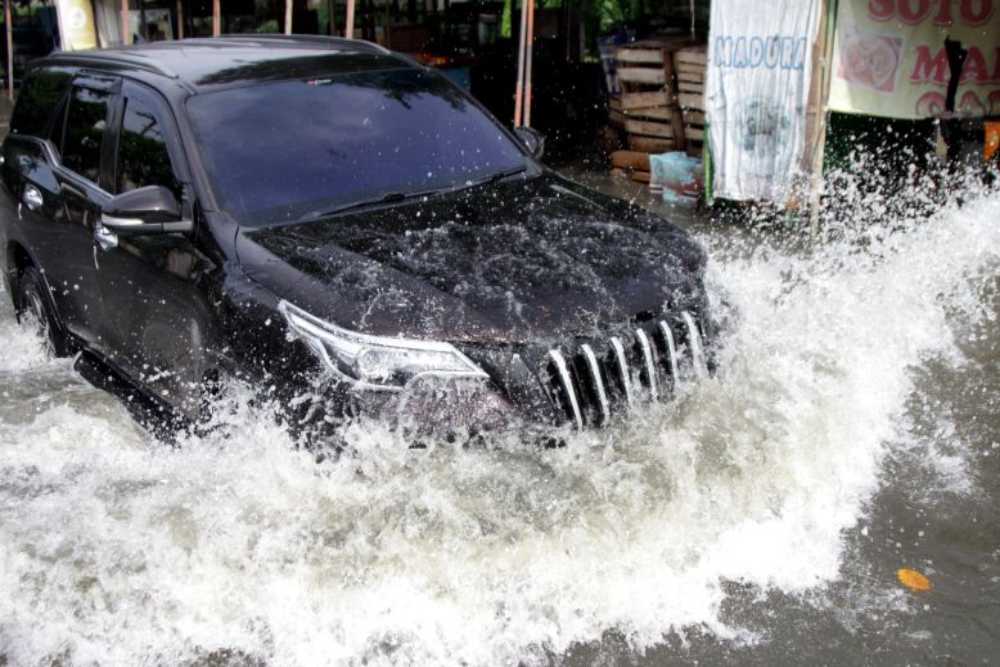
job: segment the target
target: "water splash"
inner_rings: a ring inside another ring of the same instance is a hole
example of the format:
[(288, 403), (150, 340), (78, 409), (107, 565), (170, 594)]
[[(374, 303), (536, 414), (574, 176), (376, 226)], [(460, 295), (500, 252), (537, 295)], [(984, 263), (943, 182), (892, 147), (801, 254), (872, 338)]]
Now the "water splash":
[[(888, 443), (907, 438), (903, 415), (913, 388), (913, 367), (930, 357), (958, 360), (953, 323), (995, 317), (981, 295), (1000, 265), (1000, 199), (994, 191), (925, 218), (876, 223), (840, 216), (823, 247), (805, 250), (799, 240), (741, 249), (730, 239), (708, 234), (711, 291), (726, 327), (717, 376), (686, 386), (677, 402), (653, 409), (607, 435), (575, 437), (564, 450), (542, 451), (508, 439), (477, 449), (405, 451), (377, 424), (353, 424), (351, 457), (320, 466), (239, 391), (220, 406), (218, 429), (206, 436), (188, 436), (177, 450), (151, 444), (116, 403), (82, 387), (64, 366), (43, 364), (26, 352), (0, 359), (9, 387), (46, 373), (58, 377), (43, 408), (28, 413), (35, 390), (7, 396), (0, 429), (0, 652), (17, 665), (61, 656), (76, 664), (178, 663), (206, 655), (256, 657), (272, 664), (360, 663), (477, 664), (540, 662), (615, 629), (637, 651), (695, 627), (736, 643), (761, 639), (725, 616), (726, 581), (795, 596), (821, 590), (842, 575), (845, 531), (856, 525), (879, 485)], [(0, 327), (22, 345), (8, 315)]]

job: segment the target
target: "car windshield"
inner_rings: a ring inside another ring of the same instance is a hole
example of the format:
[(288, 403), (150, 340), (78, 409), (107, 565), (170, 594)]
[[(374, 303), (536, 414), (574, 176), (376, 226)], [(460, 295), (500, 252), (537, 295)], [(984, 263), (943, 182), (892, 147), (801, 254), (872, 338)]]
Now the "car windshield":
[(254, 226), (303, 219), (357, 203), (457, 187), (528, 166), (527, 159), (516, 143), (490, 118), (453, 85), (437, 74), (411, 68), (333, 76), (328, 78), (268, 83), (195, 95), (186, 103), (200, 150), (221, 207), (244, 224)]

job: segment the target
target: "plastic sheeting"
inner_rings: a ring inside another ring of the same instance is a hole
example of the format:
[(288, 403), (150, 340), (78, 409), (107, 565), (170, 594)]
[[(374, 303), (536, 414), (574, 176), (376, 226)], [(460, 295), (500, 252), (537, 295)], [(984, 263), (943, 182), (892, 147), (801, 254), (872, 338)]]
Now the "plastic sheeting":
[(695, 204), (703, 188), (701, 177), (703, 166), (702, 161), (683, 152), (670, 152), (660, 155), (650, 155), (650, 188), (654, 190), (662, 190), (663, 200), (668, 203), (688, 205)]
[(712, 0), (706, 96), (706, 107), (714, 169), (713, 189), (717, 197), (738, 200), (761, 200), (784, 204), (803, 173), (801, 167), (805, 152), (808, 101), (813, 55), (822, 9), (822, 0)]

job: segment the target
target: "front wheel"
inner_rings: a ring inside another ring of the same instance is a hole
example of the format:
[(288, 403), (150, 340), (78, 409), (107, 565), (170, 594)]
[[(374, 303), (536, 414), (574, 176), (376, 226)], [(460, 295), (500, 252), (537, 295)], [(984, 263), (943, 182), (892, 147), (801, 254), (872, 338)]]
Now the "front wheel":
[(67, 342), (56, 320), (50, 298), (41, 276), (34, 267), (27, 267), (18, 278), (15, 291), (15, 306), (17, 319), (21, 326), (36, 334), (42, 342), (48, 355), (52, 357), (60, 357), (69, 356), (70, 352)]

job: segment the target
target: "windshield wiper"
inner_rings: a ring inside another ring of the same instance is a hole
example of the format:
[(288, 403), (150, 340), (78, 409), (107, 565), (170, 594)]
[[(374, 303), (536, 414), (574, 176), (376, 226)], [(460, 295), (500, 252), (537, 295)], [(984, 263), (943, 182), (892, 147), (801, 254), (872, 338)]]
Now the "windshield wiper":
[(478, 181), (465, 183), (450, 190), (452, 192), (463, 190), (480, 186), (492, 184), (512, 176), (520, 174), (527, 170), (527, 165), (497, 172), (485, 178)]
[(324, 209), (313, 211), (301, 217), (299, 221), (304, 221), (331, 216), (346, 212), (351, 210), (364, 208), (381, 204), (398, 203), (414, 197), (423, 196), (428, 193), (418, 193), (388, 192), (382, 194), (377, 197), (351, 202), (329, 209)]
[(454, 187), (408, 193), (396, 191), (384, 193), (376, 197), (347, 203), (330, 209), (322, 209), (310, 212), (298, 219), (302, 222), (337, 215), (345, 212), (384, 204), (399, 203), (411, 199), (456, 192), (475, 187), (491, 184), (526, 171), (526, 165), (516, 168), (500, 171), (478, 181), (465, 183)]

